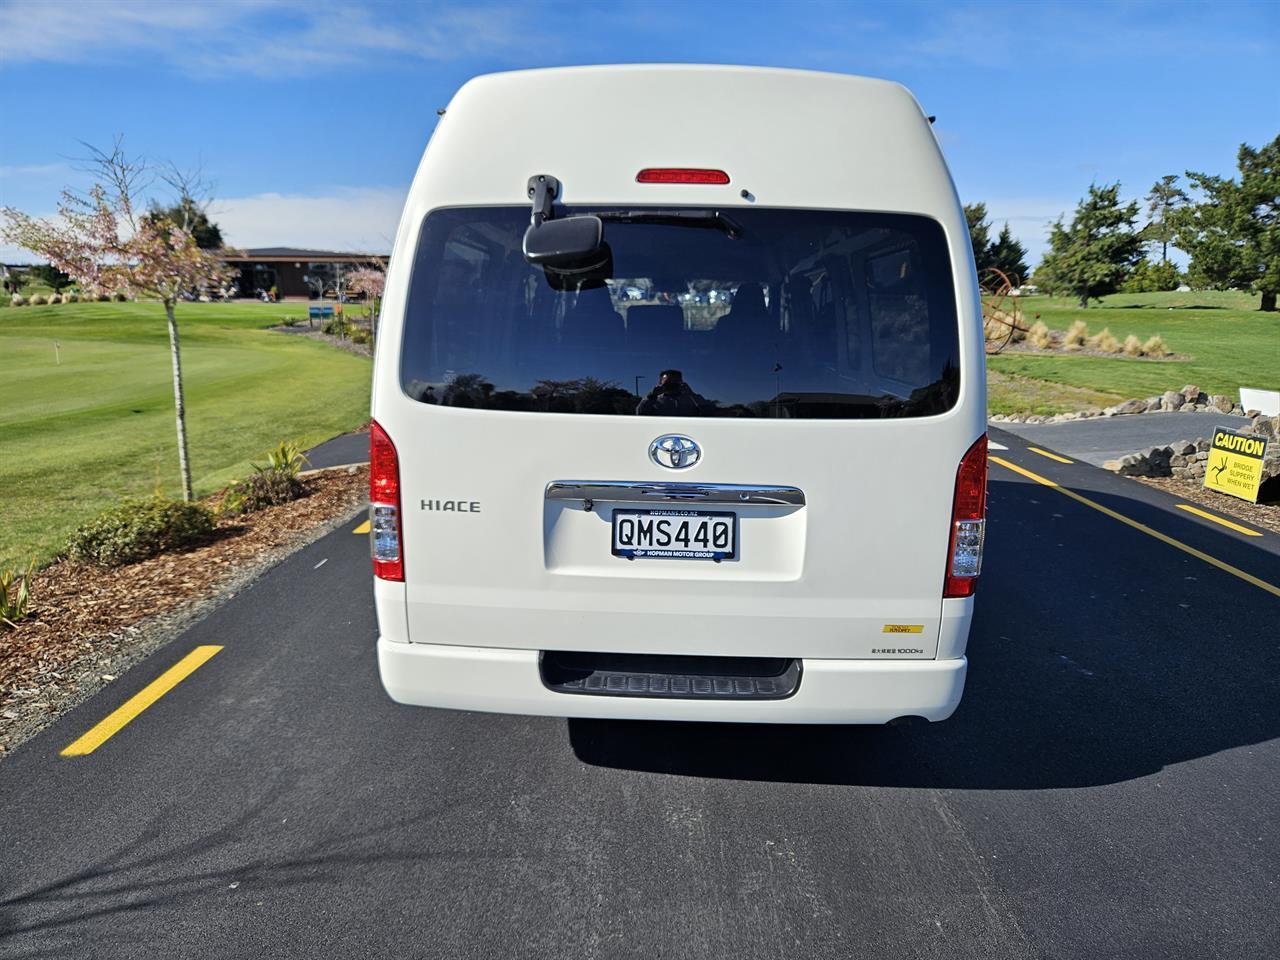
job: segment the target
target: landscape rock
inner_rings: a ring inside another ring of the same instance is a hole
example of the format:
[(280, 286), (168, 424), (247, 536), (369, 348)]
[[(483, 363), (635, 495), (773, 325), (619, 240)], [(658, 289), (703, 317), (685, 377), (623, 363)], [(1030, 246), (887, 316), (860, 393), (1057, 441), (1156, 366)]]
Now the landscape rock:
[(1267, 440), (1269, 448), (1280, 443), (1280, 417), (1266, 417), (1260, 416), (1255, 418), (1250, 431), (1253, 435), (1261, 437)]
[(1185, 456), (1192, 455), (1198, 450), (1194, 442), (1186, 440), (1179, 440), (1173, 444), (1171, 448), (1174, 455), (1178, 455)]
[(1131, 399), (1123, 402), (1113, 407), (1116, 415), (1129, 415), (1145, 412), (1147, 408), (1145, 400)]
[(1161, 398), (1163, 409), (1171, 411), (1177, 410), (1181, 408), (1185, 402), (1185, 398), (1182, 393), (1170, 390), (1164, 392)]
[(1224, 395), (1211, 395), (1207, 405), (1221, 413), (1231, 413), (1233, 404), (1230, 398)]
[(1148, 397), (1144, 402), (1145, 404), (1145, 412), (1155, 412), (1162, 409), (1162, 397), (1158, 396)]
[(1203, 395), (1198, 386), (1190, 384), (1186, 384), (1181, 391), (1185, 402), (1190, 403), (1197, 403)]

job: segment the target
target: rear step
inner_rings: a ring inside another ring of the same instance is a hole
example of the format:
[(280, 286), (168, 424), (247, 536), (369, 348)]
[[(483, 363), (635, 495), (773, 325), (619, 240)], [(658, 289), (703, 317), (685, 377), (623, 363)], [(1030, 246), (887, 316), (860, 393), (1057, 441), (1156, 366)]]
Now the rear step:
[(540, 670), (543, 684), (552, 691), (569, 694), (628, 697), (696, 699), (781, 699), (791, 696), (798, 688), (802, 670), (798, 659), (735, 657), (705, 657), (678, 655), (618, 654), (546, 651), (541, 655)]

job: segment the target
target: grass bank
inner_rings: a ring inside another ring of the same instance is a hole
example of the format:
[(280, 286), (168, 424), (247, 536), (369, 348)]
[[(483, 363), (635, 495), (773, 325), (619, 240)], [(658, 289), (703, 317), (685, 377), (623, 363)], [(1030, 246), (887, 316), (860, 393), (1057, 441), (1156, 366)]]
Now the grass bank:
[[(53, 557), (73, 528), (118, 497), (179, 492), (169, 352), (163, 307), (156, 303), (79, 303), (0, 309), (0, 567)], [(191, 304), (178, 306), (192, 469), (197, 495), (205, 494), (243, 473), (275, 443), (288, 438), (307, 446), (360, 425), (367, 418), (370, 361), (311, 341), (265, 330), (285, 315), (306, 315), (296, 304)]]
[(1107, 328), (1120, 340), (1132, 333), (1142, 340), (1159, 333), (1170, 350), (1187, 358), (1173, 362), (1063, 355), (1040, 356), (1008, 353), (987, 358), (992, 373), (989, 405), (992, 413), (1053, 413), (1081, 408), (1079, 391), (1114, 398), (1145, 397), (1192, 383), (1207, 392), (1236, 396), (1240, 385), (1280, 389), (1280, 314), (1259, 312), (1259, 296), (1230, 292), (1117, 294), (1081, 310), (1072, 300), (1036, 296), (1022, 299), (1020, 306), (1028, 324), (1038, 318), (1054, 329), (1065, 329), (1078, 319), (1087, 322), (1092, 334)]

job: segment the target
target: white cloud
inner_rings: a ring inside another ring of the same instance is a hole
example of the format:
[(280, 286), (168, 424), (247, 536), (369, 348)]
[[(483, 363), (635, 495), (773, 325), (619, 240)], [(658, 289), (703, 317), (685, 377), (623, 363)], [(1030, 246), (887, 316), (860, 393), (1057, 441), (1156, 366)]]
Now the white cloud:
[(525, 11), (498, 4), (468, 5), (442, 0), (399, 8), (380, 6), (362, 8), (328, 0), (241, 0), (235, 3), (166, 2), (162, 0), (62, 0), (9, 0), (0, 7), (0, 60), (10, 64), (25, 62), (78, 62), (115, 63), (143, 56), (158, 59), (187, 72), (218, 76), (237, 72), (263, 76), (296, 75), (367, 62), (371, 55), (385, 61), (444, 61), (482, 52), (490, 56), (526, 50), (535, 39)]
[(372, 253), (390, 253), (406, 193), (404, 189), (376, 188), (343, 188), (326, 195), (302, 195), (271, 193), (218, 200), (210, 212), (212, 218), (221, 228), (224, 240), (228, 245), (240, 248), (284, 246)]

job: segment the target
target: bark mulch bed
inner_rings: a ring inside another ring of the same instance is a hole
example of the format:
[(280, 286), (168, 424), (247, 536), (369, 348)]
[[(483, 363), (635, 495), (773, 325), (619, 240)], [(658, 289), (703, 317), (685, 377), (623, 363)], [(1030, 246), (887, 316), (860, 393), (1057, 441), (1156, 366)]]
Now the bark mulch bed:
[(1134, 477), (1141, 482), (1159, 488), (1173, 495), (1217, 513), (1243, 520), (1248, 524), (1280, 534), (1280, 503), (1261, 503), (1257, 504), (1204, 489), (1200, 480), (1166, 477), (1154, 478)]
[(32, 583), (32, 616), (12, 629), (0, 628), (0, 759), (58, 717), (118, 677), (129, 666), (168, 641), (289, 554), (349, 520), (368, 499), (368, 467), (353, 467), (319, 471), (303, 478), (308, 494), (295, 501), (243, 516), (219, 520), (214, 536), (204, 545), (111, 570), (61, 560), (36, 574)]

